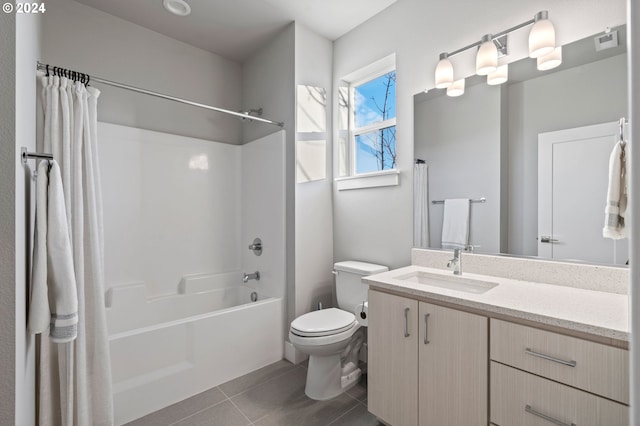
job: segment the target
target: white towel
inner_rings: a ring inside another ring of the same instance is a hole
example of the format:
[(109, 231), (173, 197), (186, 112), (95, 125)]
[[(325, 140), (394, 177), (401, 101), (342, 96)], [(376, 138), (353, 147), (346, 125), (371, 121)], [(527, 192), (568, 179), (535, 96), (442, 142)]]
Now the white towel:
[(469, 223), (470, 199), (446, 199), (444, 203), (443, 223), (442, 234), (442, 248), (449, 249), (464, 249), (468, 247), (469, 233)]
[(31, 298), (29, 312), (29, 328), (32, 334), (43, 333), (49, 328), (50, 340), (56, 343), (62, 343), (74, 340), (77, 335), (78, 303), (72, 251), (70, 243), (60, 169), (56, 161), (41, 161), (38, 168), (36, 199), (36, 226), (33, 263)]
[(603, 229), (603, 238), (618, 239), (626, 238), (628, 235), (625, 218), (627, 207), (627, 175), (626, 164), (625, 143), (619, 141), (614, 147), (609, 160), (609, 181), (607, 193), (607, 203), (605, 209), (605, 223)]

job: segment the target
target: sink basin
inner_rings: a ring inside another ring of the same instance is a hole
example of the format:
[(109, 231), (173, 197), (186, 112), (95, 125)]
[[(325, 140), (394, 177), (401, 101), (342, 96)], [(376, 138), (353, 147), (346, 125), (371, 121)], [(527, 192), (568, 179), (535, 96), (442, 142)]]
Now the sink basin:
[(395, 277), (393, 279), (412, 282), (430, 286), (469, 293), (481, 294), (486, 292), (499, 285), (498, 283), (467, 278), (451, 275), (446, 275), (434, 274), (422, 271), (415, 271), (408, 274)]

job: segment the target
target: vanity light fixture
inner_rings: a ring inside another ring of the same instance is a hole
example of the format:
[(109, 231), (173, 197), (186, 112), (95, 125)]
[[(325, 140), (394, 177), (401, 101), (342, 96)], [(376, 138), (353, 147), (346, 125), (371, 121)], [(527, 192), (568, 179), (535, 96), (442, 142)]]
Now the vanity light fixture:
[(549, 70), (554, 68), (558, 66), (562, 63), (562, 46), (559, 46), (553, 50), (549, 54), (541, 56), (536, 59), (537, 63), (537, 69), (541, 71)]
[(498, 66), (495, 71), (487, 75), (487, 85), (498, 85), (504, 83), (508, 80), (508, 64), (503, 64), (505, 65)]
[(447, 95), (451, 97), (456, 97), (460, 96), (464, 94), (465, 86), (465, 79), (463, 78), (464, 79), (457, 80), (452, 83), (447, 89)]
[(487, 75), (496, 71), (498, 60), (498, 50), (492, 39), (492, 35), (488, 34), (481, 38), (481, 43), (476, 56), (476, 73), (479, 75)]
[[(531, 19), (494, 35), (487, 34), (479, 41), (454, 51), (441, 53), (435, 73), (435, 87), (441, 89), (446, 88), (448, 96), (461, 96), (464, 92), (464, 79), (454, 81), (454, 71), (450, 58), (469, 49), (478, 48), (476, 59), (476, 74), (481, 75), (487, 75), (487, 84), (492, 85), (502, 84), (508, 80), (508, 67), (506, 63), (498, 67), (498, 58), (507, 54), (507, 38), (508, 34), (533, 24), (529, 34), (528, 44), (530, 57), (538, 59), (538, 70), (548, 70), (561, 64), (561, 49), (555, 47), (555, 29), (548, 17), (548, 10), (539, 12)], [(451, 85), (457, 85), (456, 88), (451, 89)]]
[(529, 44), (529, 56), (532, 58), (537, 58), (551, 53), (555, 48), (555, 30), (553, 25), (548, 18), (548, 11), (541, 11), (536, 14), (534, 18), (534, 24), (530, 32), (528, 40)]
[(440, 56), (440, 60), (436, 68), (435, 75), (435, 87), (440, 89), (447, 88), (453, 84), (454, 80), (453, 67), (449, 59), (447, 53), (441, 53)]

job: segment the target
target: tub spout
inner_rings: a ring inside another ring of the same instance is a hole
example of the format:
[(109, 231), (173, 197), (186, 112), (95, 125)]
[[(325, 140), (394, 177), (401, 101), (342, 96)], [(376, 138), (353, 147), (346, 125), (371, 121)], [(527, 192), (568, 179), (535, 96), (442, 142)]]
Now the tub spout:
[(259, 271), (256, 271), (256, 272), (248, 274), (246, 273), (243, 274), (243, 282), (246, 283), (250, 280), (253, 279), (258, 281), (259, 279), (260, 281), (260, 275)]

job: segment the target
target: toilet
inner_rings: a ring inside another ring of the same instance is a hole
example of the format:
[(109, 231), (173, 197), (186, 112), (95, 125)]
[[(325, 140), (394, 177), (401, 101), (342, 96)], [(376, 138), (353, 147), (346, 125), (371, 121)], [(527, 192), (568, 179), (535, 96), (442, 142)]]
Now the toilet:
[[(355, 317), (357, 307), (368, 299), (368, 285), (361, 282), (361, 277), (388, 271), (387, 267), (375, 264), (353, 261), (335, 262), (334, 271), (336, 278), (336, 292), (338, 308), (322, 309), (304, 314), (292, 321), (289, 334), (289, 340), (298, 351), (310, 355), (305, 390), (307, 397), (317, 400), (327, 400), (335, 397), (357, 384), (361, 374), (358, 364), (359, 351), (365, 341), (363, 326)], [(359, 307), (357, 314), (361, 313), (363, 308)]]

